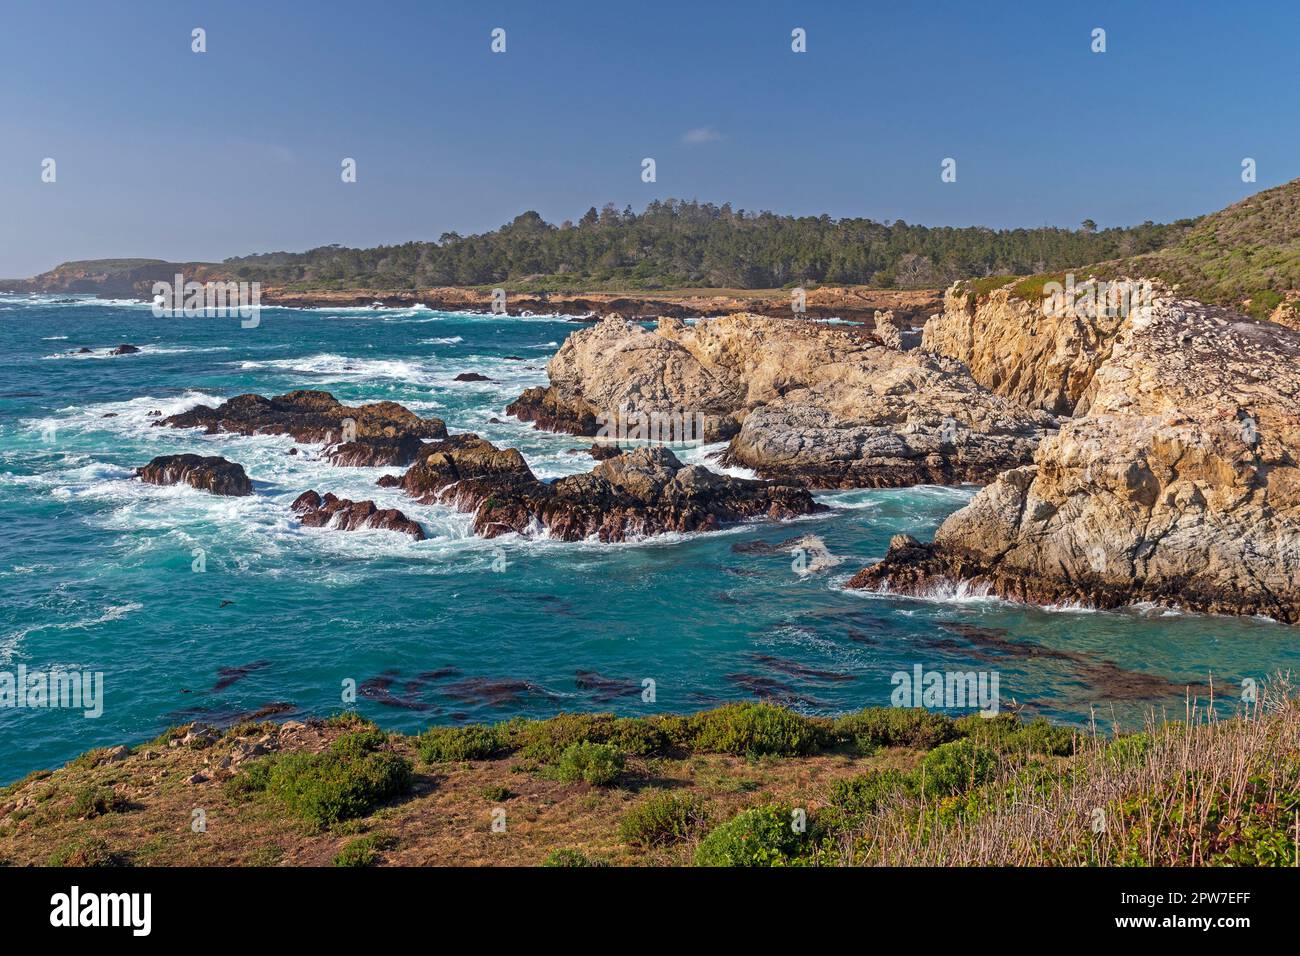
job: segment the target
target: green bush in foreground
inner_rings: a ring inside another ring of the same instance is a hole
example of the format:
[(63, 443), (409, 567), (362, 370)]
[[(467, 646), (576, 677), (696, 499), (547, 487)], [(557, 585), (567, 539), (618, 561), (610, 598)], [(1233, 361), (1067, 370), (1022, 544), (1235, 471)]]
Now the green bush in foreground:
[(54, 851), (47, 861), (49, 866), (85, 868), (120, 866), (126, 862), (121, 856), (111, 851), (105, 840), (99, 837), (91, 836), (65, 844)]
[(386, 835), (372, 834), (349, 841), (332, 860), (335, 867), (366, 867), (374, 865), (380, 861), (380, 852), (395, 846), (396, 840)]
[(356, 739), (356, 735), (345, 735), (334, 742), (329, 751), (321, 754), (293, 753), (279, 758), (271, 765), (266, 783), (267, 792), (285, 804), (291, 812), (316, 827), (326, 827), (347, 819), (365, 815), (380, 803), (408, 790), (412, 782), (412, 769), (409, 761), (395, 754), (367, 749), (374, 742), (367, 731), (365, 739)]
[(920, 769), (920, 778), (926, 793), (938, 796), (946, 796), (963, 793), (990, 781), (996, 775), (998, 767), (998, 755), (993, 749), (969, 739), (964, 739), (941, 745), (926, 755)]
[(694, 719), (694, 738), (691, 745), (693, 750), (753, 756), (762, 755), (790, 756), (811, 754), (820, 749), (827, 735), (823, 724), (789, 710), (766, 703), (728, 705), (696, 715)]
[(552, 850), (542, 862), (542, 867), (600, 867), (608, 865), (602, 861), (595, 860), (587, 856), (580, 851), (568, 848)]
[(85, 820), (113, 813), (120, 813), (130, 808), (127, 799), (107, 786), (91, 786), (80, 791), (75, 795), (72, 803), (68, 810), (68, 816), (73, 819)]
[(945, 714), (918, 708), (879, 707), (870, 708), (839, 718), (834, 724), (834, 733), (837, 738), (852, 744), (861, 752), (868, 753), (879, 747), (904, 746), (927, 750), (957, 738), (958, 734), (952, 719)]
[(895, 769), (874, 770), (851, 778), (834, 781), (829, 790), (830, 806), (826, 812), (834, 827), (842, 827), (855, 825), (881, 808), (889, 798), (897, 794), (910, 794), (916, 792), (915, 776)]
[(695, 865), (705, 867), (782, 866), (797, 863), (806, 845), (805, 835), (794, 831), (791, 807), (778, 804), (772, 804), (742, 812), (713, 830), (701, 843), (695, 854)]
[(573, 744), (566, 749), (555, 766), (557, 777), (568, 783), (583, 782), (597, 786), (606, 786), (614, 782), (623, 769), (625, 756), (613, 745), (583, 742)]
[(491, 758), (502, 750), (501, 734), (494, 728), (479, 723), (460, 727), (443, 726), (429, 728), (418, 739), (418, 748), (421, 758), (428, 763), (460, 761)]
[(669, 844), (686, 839), (707, 820), (707, 807), (700, 798), (690, 795), (679, 795), (669, 792), (657, 792), (643, 799), (628, 810), (619, 823), (620, 838), (626, 843), (646, 847)]

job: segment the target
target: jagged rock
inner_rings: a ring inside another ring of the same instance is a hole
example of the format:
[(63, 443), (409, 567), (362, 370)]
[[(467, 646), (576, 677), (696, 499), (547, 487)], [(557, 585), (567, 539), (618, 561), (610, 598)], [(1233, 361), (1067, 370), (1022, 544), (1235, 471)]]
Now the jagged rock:
[(455, 381), (464, 382), (486, 382), (491, 380), (488, 376), (473, 372), (464, 372), (455, 376)]
[(1099, 300), (1097, 281), (1080, 276), (1073, 307), (1065, 308), (1061, 299), (1050, 302), (1040, 287), (1023, 287), (1015, 280), (982, 296), (967, 282), (955, 283), (945, 294), (944, 311), (931, 317), (923, 328), (921, 350), (950, 357), (964, 364), (979, 384), (1020, 404), (1062, 415), (1072, 414), (1097, 369), (1110, 356), (1111, 344), (1123, 321), (1125, 309), (1107, 309), (1104, 289)]
[(905, 324), (897, 318), (893, 310), (881, 311), (877, 310), (874, 315), (874, 327), (877, 338), (886, 346), (897, 350), (902, 350), (904, 346), (903, 339), (903, 333), (907, 328)]
[(379, 509), (373, 500), (357, 501), (339, 498), (330, 492), (322, 496), (312, 489), (297, 497), (291, 506), (291, 510), (298, 514), (303, 525), (313, 527), (326, 527), (339, 530), (376, 529), (392, 530), (409, 535), (416, 541), (425, 540), (425, 533), (419, 524), (397, 509)]
[(131, 344), (121, 344), (110, 350), (108, 354), (113, 355), (120, 355), (135, 354), (141, 351), (139, 347)]
[(421, 501), (444, 503), (474, 514), (474, 532), (489, 538), (513, 532), (523, 534), (545, 533), (553, 538), (569, 541), (592, 538), (610, 542), (673, 531), (688, 532), (716, 530), (722, 523), (760, 517), (784, 519), (821, 510), (804, 487), (741, 479), (716, 474), (701, 466), (684, 466), (668, 449), (643, 447), (601, 462), (590, 472), (545, 483), (536, 479), (517, 449), (500, 449), (472, 434), (429, 444), (424, 458), (409, 469), (403, 480), (404, 490)]
[(1056, 425), (1053, 417), (988, 394), (954, 360), (882, 347), (873, 335), (850, 329), (741, 313), (688, 326), (677, 320), (661, 319), (654, 333), (615, 318), (570, 336), (551, 362), (549, 389), (530, 389), (508, 411), (556, 430), (595, 434), (597, 417), (628, 422), (683, 417), (695, 440), (714, 441), (734, 436), (724, 462), (751, 468), (764, 477), (803, 480), (820, 487), (896, 486), (927, 482), (987, 481), (1007, 467), (1027, 463), (1043, 434)]
[(159, 485), (187, 484), (194, 488), (225, 496), (244, 496), (252, 494), (252, 484), (241, 465), (216, 456), (205, 457), (193, 454), (182, 454), (155, 457), (150, 463), (136, 471), (137, 477), (148, 483)]
[(1211, 612), (1266, 615), (1284, 622), (1300, 623), (1300, 421), (1295, 408), (1300, 389), (1300, 333), (1186, 300), (1159, 298), (1151, 308), (1130, 314), (1115, 337), (1110, 357), (1096, 371), (1077, 406), (1087, 412), (1071, 420), (1038, 448), (1035, 465), (1009, 470), (943, 523), (933, 545), (892, 548), (884, 561), (859, 573), (849, 585), (918, 593), (941, 582), (965, 581), (1007, 597), (1037, 603), (1074, 601), (1104, 608), (1145, 601)]
[(164, 419), (156, 424), (181, 428), (203, 428), (207, 433), (230, 432), (246, 435), (261, 434), (286, 434), (303, 443), (324, 443), (331, 446), (326, 456), (337, 465), (407, 465), (416, 459), (422, 439), (446, 438), (448, 432), (440, 419), (424, 419), (397, 403), (385, 401), (352, 407), (344, 405), (327, 392), (315, 390), (298, 390), (271, 398), (250, 394), (238, 395), (215, 408), (201, 405), (188, 411)]

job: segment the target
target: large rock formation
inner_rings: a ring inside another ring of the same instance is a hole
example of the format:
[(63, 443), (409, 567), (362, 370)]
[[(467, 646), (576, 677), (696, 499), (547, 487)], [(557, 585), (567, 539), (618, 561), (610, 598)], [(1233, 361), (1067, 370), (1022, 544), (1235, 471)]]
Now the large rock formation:
[(960, 281), (946, 291), (943, 312), (930, 317), (923, 328), (921, 349), (961, 361), (980, 385), (1023, 405), (1043, 409), (1058, 415), (1072, 414), (1096, 371), (1109, 355), (1112, 342), (1123, 320), (1124, 309), (1110, 309), (1096, 298), (1097, 284), (1085, 279), (1079, 283), (1075, 308), (1061, 308), (1060, 300), (1050, 305), (1039, 281), (1008, 279), (1008, 284), (982, 295), (974, 283)]
[(298, 515), (303, 526), (324, 527), (341, 530), (376, 529), (392, 530), (409, 535), (416, 541), (425, 540), (425, 533), (419, 524), (397, 509), (380, 509), (373, 500), (357, 501), (339, 498), (330, 492), (322, 496), (314, 490), (310, 490), (297, 497), (290, 508)]
[(427, 445), (423, 456), (402, 478), (402, 489), (420, 501), (443, 503), (474, 514), (474, 532), (489, 538), (509, 533), (540, 534), (567, 541), (595, 538), (607, 542), (662, 533), (717, 530), (723, 523), (758, 517), (785, 519), (821, 510), (806, 489), (792, 485), (733, 478), (682, 463), (666, 448), (642, 448), (601, 462), (589, 473), (569, 476), (549, 483), (538, 481), (516, 449), (500, 449), (474, 435), (468, 433)]
[(440, 419), (423, 419), (396, 402), (385, 401), (352, 407), (344, 405), (327, 392), (315, 390), (298, 390), (271, 398), (250, 394), (235, 396), (216, 408), (203, 405), (154, 423), (177, 428), (203, 428), (207, 433), (230, 432), (244, 435), (265, 434), (286, 434), (303, 443), (324, 443), (330, 446), (326, 455), (337, 465), (408, 465), (417, 458), (424, 439), (446, 438), (448, 432)]
[(570, 336), (549, 364), (550, 387), (526, 391), (507, 411), (546, 428), (593, 436), (602, 422), (681, 416), (698, 425), (694, 438), (710, 442), (733, 437), (726, 459), (766, 477), (804, 480), (821, 487), (893, 486), (929, 482), (987, 481), (1006, 468), (1029, 462), (1039, 438), (1056, 424), (1051, 415), (1021, 408), (982, 389), (954, 360), (888, 348), (867, 331), (741, 313), (688, 326), (676, 320), (661, 320), (655, 332), (615, 318)]
[(1009, 470), (943, 523), (932, 546), (900, 541), (882, 562), (857, 574), (849, 586), (921, 593), (936, 585), (964, 580), (1014, 599), (1043, 603), (1071, 600), (1106, 608), (1145, 600), (1203, 611), (1266, 615), (1288, 623), (1300, 620), (1300, 333), (1186, 300), (1160, 298), (1151, 309), (1133, 312), (1114, 337), (1111, 353), (1078, 397), (1081, 413), (1040, 445), (1034, 466)]
[(242, 466), (217, 456), (204, 457), (194, 454), (180, 454), (155, 457), (145, 466), (137, 470), (136, 474), (144, 482), (159, 485), (173, 485), (183, 483), (197, 489), (224, 496), (244, 496), (252, 494), (252, 485)]

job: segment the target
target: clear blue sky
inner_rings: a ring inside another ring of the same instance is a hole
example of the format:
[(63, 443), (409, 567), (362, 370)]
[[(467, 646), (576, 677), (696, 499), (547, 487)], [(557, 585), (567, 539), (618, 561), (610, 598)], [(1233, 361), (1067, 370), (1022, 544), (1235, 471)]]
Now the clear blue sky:
[[(0, 277), (28, 276), (66, 259), (120, 256), (202, 259), (326, 244), (374, 245), (491, 229), (529, 208), (558, 223), (609, 201), (639, 209), (652, 197), (700, 198), (741, 208), (957, 225), (1126, 224), (1196, 215), (1300, 175), (1300, 88), (1295, 71), (1300, 9), (1296, 2), (857, 2), (462, 2), (174, 0), (5, 0), (0, 25)], [(938, 164), (945, 156), (958, 159), (958, 182), (941, 184)], [(1242, 184), (1239, 163), (1247, 155), (1258, 161), (1258, 184)], [(358, 160), (358, 183), (340, 182), (342, 157)], [(208, 53), (190, 52), (190, 30), (207, 29)], [(808, 53), (789, 50), (794, 26), (808, 30)], [(1106, 28), (1108, 52), (1090, 53), (1092, 28)], [(490, 53), (490, 30), (507, 30), (507, 53)], [(44, 157), (57, 159), (57, 184), (40, 183)], [(640, 160), (656, 158), (658, 182), (641, 182)]]

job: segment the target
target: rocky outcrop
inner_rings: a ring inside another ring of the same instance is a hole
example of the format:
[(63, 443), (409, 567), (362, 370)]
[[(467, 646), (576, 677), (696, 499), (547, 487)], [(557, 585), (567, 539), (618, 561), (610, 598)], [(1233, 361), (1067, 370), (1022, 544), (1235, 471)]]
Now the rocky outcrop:
[(290, 509), (298, 515), (303, 526), (322, 527), (341, 530), (375, 529), (390, 530), (409, 535), (416, 541), (425, 540), (425, 533), (419, 524), (397, 509), (380, 509), (373, 500), (357, 501), (339, 498), (330, 492), (321, 497), (315, 490), (310, 490), (297, 497)]
[(427, 445), (423, 458), (409, 469), (401, 483), (406, 492), (420, 501), (443, 503), (474, 514), (474, 532), (488, 538), (510, 533), (546, 535), (566, 542), (591, 538), (609, 542), (670, 532), (714, 531), (726, 523), (752, 518), (786, 519), (821, 510), (804, 487), (733, 478), (696, 466), (685, 466), (666, 448), (641, 448), (601, 462), (589, 473), (569, 476), (548, 483), (537, 480), (517, 449), (500, 449), (470, 433)]
[(145, 466), (137, 470), (136, 474), (142, 481), (157, 485), (186, 484), (196, 489), (224, 496), (244, 496), (252, 494), (252, 484), (241, 465), (216, 456), (205, 457), (193, 454), (181, 454), (155, 457)]
[(653, 332), (614, 317), (570, 337), (549, 364), (550, 387), (530, 390), (507, 411), (548, 428), (597, 435), (604, 424), (607, 438), (618, 422), (635, 438), (637, 423), (680, 419), (689, 424), (692, 438), (706, 442), (732, 439), (724, 461), (753, 469), (763, 477), (805, 481), (820, 487), (896, 486), (927, 482), (987, 481), (1006, 468), (1030, 462), (1036, 443), (1056, 422), (1045, 412), (1020, 408), (980, 387), (955, 361), (918, 352), (903, 352), (883, 346), (875, 335), (854, 329), (739, 314), (691, 325), (664, 319)]
[(1008, 280), (1008, 284), (982, 295), (974, 284), (960, 281), (946, 291), (943, 312), (930, 317), (923, 328), (921, 349), (963, 362), (979, 385), (1021, 404), (1061, 415), (1072, 414), (1097, 369), (1109, 355), (1112, 342), (1123, 321), (1124, 309), (1108, 308), (1104, 294), (1099, 302), (1096, 282), (1084, 279), (1077, 284), (1071, 306), (1066, 308), (1062, 297), (1049, 301), (1040, 283), (1033, 280)]
[(1009, 470), (943, 523), (932, 545), (900, 544), (882, 562), (859, 573), (849, 586), (917, 593), (963, 581), (1009, 598), (1041, 603), (1073, 601), (1107, 608), (1146, 600), (1200, 611), (1265, 615), (1286, 622), (1300, 622), (1300, 333), (1186, 300), (1160, 298), (1151, 309), (1135, 312), (1121, 325), (1110, 354), (1079, 397), (1080, 414), (1041, 444), (1033, 466)]
[(298, 390), (271, 398), (250, 394), (239, 395), (214, 408), (202, 405), (154, 424), (180, 428), (201, 428), (208, 433), (229, 432), (245, 435), (264, 434), (286, 434), (303, 443), (326, 443), (329, 460), (341, 465), (407, 465), (416, 459), (424, 440), (447, 437), (446, 425), (439, 419), (424, 419), (397, 403), (386, 401), (346, 407), (326, 391)]

